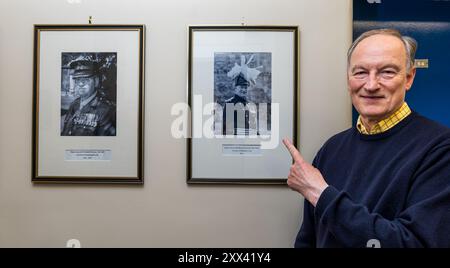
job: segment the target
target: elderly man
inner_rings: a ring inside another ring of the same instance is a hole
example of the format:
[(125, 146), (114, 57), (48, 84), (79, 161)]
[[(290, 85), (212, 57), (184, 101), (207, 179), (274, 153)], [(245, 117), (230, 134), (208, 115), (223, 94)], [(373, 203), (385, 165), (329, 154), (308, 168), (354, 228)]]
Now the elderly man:
[(410, 109), (405, 102), (405, 93), (411, 88), (415, 75), (414, 58), (417, 45), (413, 39), (403, 36), (396, 30), (382, 29), (365, 32), (354, 42), (348, 53), (348, 89), (354, 106), (360, 115), (356, 126), (334, 136), (325, 143), (316, 156), (312, 165), (308, 164), (289, 140), (283, 140), (294, 160), (288, 179), (288, 186), (303, 195), (305, 199), (303, 223), (295, 241), (295, 247), (364, 247), (374, 241), (382, 247), (450, 247), (450, 129), (423, 117)]
[(75, 92), (79, 97), (73, 101), (69, 108), (64, 120), (64, 126), (61, 135), (64, 136), (116, 136), (116, 130), (115, 126), (116, 116), (115, 104), (107, 99), (103, 93), (98, 90), (100, 83), (97, 63), (93, 61), (81, 59), (70, 62), (70, 68), (73, 69), (73, 77)]

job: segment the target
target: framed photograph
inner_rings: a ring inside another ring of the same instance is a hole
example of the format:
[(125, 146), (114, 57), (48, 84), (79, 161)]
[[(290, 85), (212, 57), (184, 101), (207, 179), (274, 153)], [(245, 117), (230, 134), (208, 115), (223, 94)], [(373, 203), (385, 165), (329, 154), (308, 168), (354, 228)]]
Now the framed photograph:
[(298, 26), (189, 26), (188, 102), (191, 112), (191, 135), (188, 140), (187, 183), (263, 184), (285, 184), (292, 160), (281, 141), (286, 137), (291, 139), (295, 144), (297, 139), (298, 87)]
[(143, 25), (34, 25), (34, 93), (32, 181), (42, 183), (110, 183), (143, 184), (144, 91), (144, 44), (145, 29)]

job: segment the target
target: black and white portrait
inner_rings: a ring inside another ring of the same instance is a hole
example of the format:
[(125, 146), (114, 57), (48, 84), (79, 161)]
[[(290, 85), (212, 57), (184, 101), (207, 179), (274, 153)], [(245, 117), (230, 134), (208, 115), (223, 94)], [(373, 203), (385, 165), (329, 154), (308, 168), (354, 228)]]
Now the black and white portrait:
[(272, 78), (272, 53), (264, 52), (217, 52), (214, 55), (214, 100), (222, 110), (221, 112), (216, 112), (214, 119), (214, 133), (217, 135), (251, 135), (270, 134), (271, 120)]
[(62, 60), (61, 71), (61, 136), (116, 136), (117, 130), (116, 125), (117, 73), (117, 53), (111, 52), (104, 52), (94, 53), (90, 52), (80, 53), (70, 53), (66, 52), (61, 55)]

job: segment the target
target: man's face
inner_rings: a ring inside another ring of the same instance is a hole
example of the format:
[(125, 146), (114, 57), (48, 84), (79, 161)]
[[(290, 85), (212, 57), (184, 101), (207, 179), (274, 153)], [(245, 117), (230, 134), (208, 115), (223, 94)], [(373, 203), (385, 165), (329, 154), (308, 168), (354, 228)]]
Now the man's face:
[(247, 96), (248, 87), (247, 86), (243, 86), (239, 85), (235, 87), (235, 94), (241, 97), (246, 98)]
[(98, 79), (94, 76), (90, 76), (92, 77), (78, 77), (74, 78), (75, 88), (75, 92), (77, 92), (77, 94), (83, 98), (86, 98), (90, 96), (94, 93)]
[(363, 119), (377, 122), (388, 117), (398, 109), (400, 108), (404, 101), (406, 92), (411, 88), (415, 74), (415, 69), (413, 68), (408, 72), (406, 68), (406, 50), (402, 41), (393, 36), (383, 35), (375, 35), (367, 38), (360, 42), (355, 49), (351, 57), (348, 72), (348, 88), (353, 104)]

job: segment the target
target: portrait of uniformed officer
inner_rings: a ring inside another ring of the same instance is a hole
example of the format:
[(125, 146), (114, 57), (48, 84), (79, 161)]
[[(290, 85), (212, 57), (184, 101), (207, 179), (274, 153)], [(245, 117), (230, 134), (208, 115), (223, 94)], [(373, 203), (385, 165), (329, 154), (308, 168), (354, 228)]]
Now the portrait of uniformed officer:
[[(250, 82), (242, 75), (238, 75), (235, 79), (234, 95), (232, 98), (225, 100), (224, 110), (223, 115), (223, 126), (224, 134), (233, 135), (245, 135), (249, 133), (250, 122), (249, 121), (250, 114), (247, 97), (248, 91), (248, 87), (250, 86)], [(228, 111), (228, 118), (227, 115), (227, 110)]]
[(87, 59), (78, 59), (70, 62), (69, 67), (72, 71), (73, 88), (76, 98), (70, 105), (63, 119), (62, 136), (116, 136), (116, 106), (114, 102), (108, 99), (106, 95), (100, 88), (100, 83), (99, 64), (95, 61)]
[[(266, 121), (270, 124), (270, 115), (265, 108), (263, 114), (264, 118), (259, 118), (259, 108), (270, 106), (271, 100), (271, 53), (265, 52), (214, 52), (214, 100), (219, 108), (215, 113), (214, 124), (214, 131), (216, 135), (233, 135), (237, 136), (260, 135), (259, 120)], [(263, 133), (267, 133), (266, 127)]]

